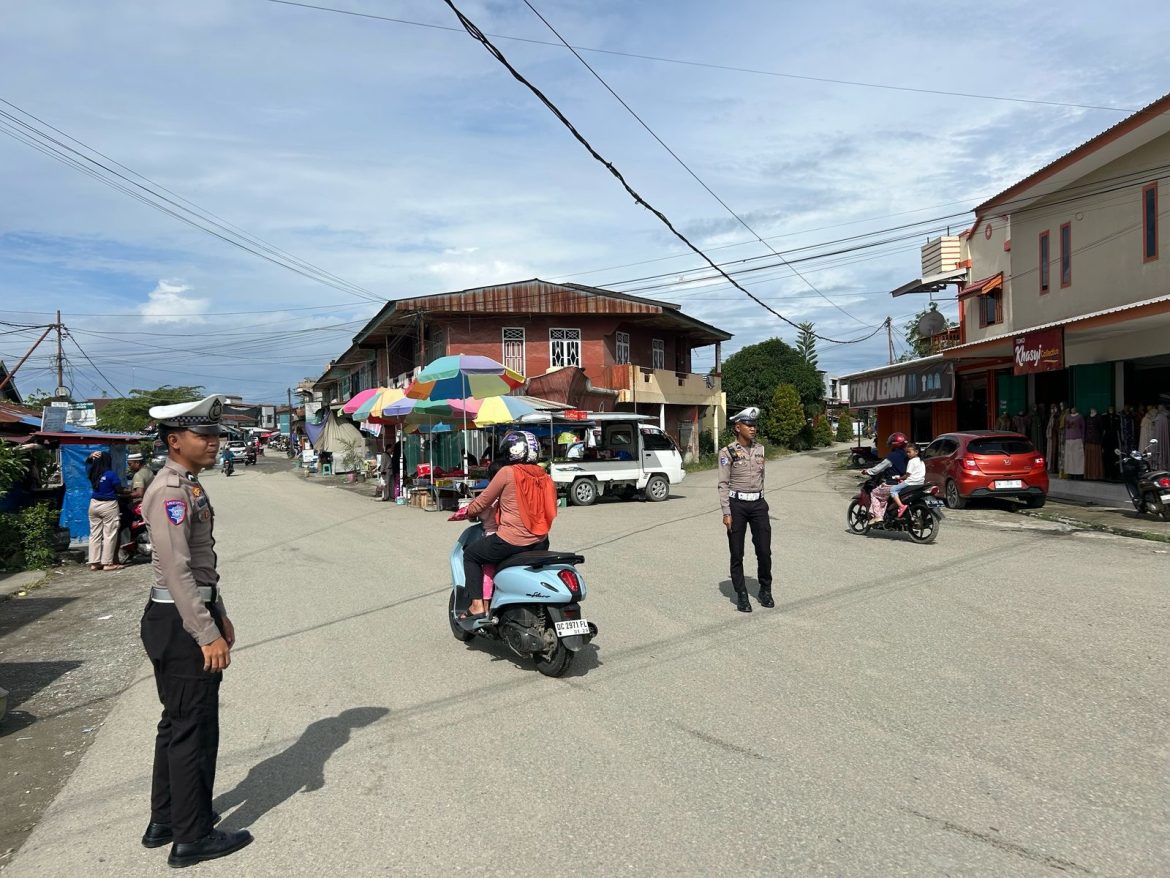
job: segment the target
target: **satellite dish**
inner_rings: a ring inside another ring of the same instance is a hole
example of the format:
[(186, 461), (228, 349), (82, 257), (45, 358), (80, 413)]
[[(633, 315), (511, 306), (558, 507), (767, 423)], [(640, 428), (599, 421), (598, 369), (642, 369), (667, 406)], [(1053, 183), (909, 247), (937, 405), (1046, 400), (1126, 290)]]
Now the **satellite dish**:
[(942, 313), (937, 310), (931, 310), (922, 316), (917, 323), (917, 331), (920, 336), (927, 338), (943, 333), (947, 327), (946, 320)]

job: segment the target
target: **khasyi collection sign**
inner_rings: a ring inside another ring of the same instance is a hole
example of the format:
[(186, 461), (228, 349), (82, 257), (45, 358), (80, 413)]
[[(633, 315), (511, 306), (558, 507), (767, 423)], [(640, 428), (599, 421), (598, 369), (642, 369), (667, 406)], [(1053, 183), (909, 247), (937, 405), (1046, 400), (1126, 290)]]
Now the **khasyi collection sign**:
[(1064, 368), (1063, 355), (1063, 328), (1056, 328), (1031, 332), (1015, 338), (1014, 345), (1014, 361), (1013, 374), (1017, 376), (1055, 371)]

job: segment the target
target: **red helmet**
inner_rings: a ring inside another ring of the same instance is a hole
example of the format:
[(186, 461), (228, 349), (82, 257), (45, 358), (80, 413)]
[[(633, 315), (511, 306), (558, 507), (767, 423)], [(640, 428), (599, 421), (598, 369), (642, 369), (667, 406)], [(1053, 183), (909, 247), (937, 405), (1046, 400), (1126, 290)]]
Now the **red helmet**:
[(907, 437), (902, 432), (894, 432), (887, 438), (887, 445), (892, 449), (901, 448), (907, 445), (908, 441)]

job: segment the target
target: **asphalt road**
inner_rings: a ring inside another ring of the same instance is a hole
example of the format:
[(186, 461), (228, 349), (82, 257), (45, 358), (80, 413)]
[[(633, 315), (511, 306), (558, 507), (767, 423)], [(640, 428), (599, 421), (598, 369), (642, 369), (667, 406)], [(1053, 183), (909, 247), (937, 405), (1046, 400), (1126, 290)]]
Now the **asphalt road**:
[[(1168, 559), (1160, 544), (1078, 531), (996, 510), (950, 512), (936, 545), (921, 547), (899, 538), (845, 534), (846, 479), (822, 456), (797, 456), (768, 464), (779, 605), (746, 616), (733, 611), (713, 472), (690, 476), (666, 503), (610, 503), (561, 511), (553, 546), (583, 551), (589, 596), (583, 608), (601, 633), (566, 679), (548, 680), (500, 647), (458, 644), (446, 627), (447, 555), (459, 528), (440, 514), (384, 504), (287, 473), (208, 474), (227, 602), (240, 639), (224, 685), (217, 803), (229, 828), (250, 826), (257, 842), (235, 856), (198, 867), (203, 875), (280, 876), (329, 871), (350, 876), (463, 874), (1076, 875), (1170, 875)], [(158, 875), (167, 854), (137, 844), (147, 818), (151, 740), (159, 706), (143, 660), (85, 757), (6, 873), (13, 876)]]

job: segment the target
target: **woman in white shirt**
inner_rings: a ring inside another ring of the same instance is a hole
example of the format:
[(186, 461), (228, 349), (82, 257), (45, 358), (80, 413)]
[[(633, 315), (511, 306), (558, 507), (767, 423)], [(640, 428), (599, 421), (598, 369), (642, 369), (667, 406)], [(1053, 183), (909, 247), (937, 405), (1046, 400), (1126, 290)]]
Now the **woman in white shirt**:
[(905, 480), (890, 489), (890, 495), (897, 506), (897, 516), (901, 517), (907, 508), (900, 498), (899, 493), (909, 487), (923, 485), (925, 481), (925, 463), (920, 459), (918, 446), (910, 442), (906, 447), (906, 451), (908, 459)]

